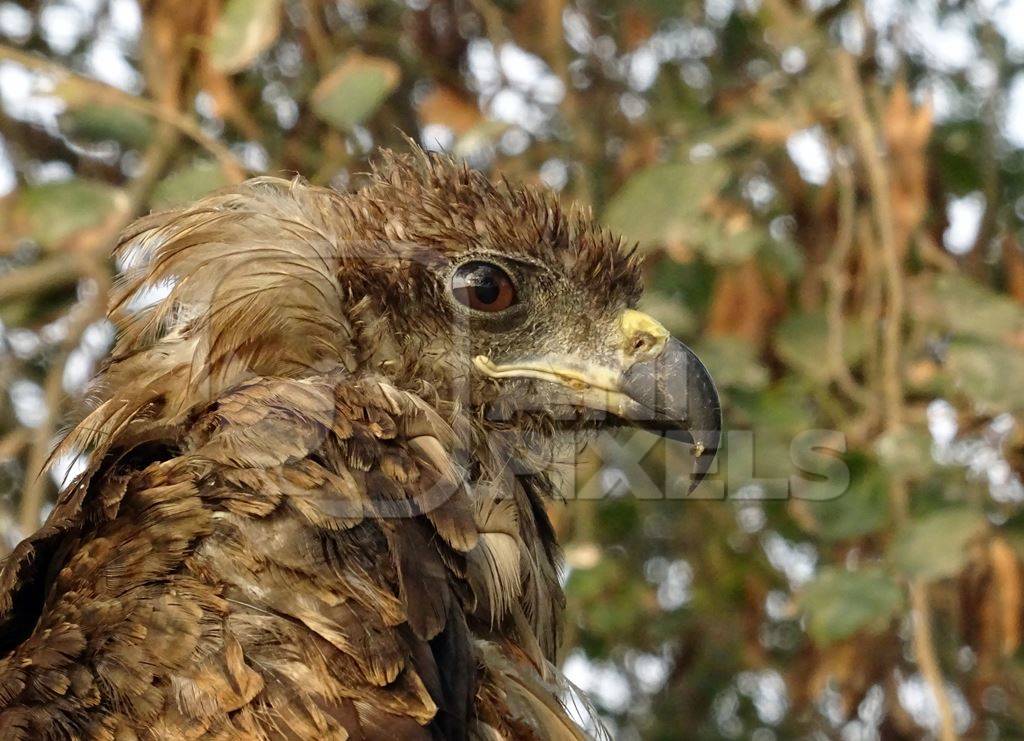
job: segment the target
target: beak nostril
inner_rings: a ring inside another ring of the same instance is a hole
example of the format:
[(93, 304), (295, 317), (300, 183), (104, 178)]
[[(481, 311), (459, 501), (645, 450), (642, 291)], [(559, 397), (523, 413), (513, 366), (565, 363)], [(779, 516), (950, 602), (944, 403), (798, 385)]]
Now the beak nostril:
[(654, 338), (650, 335), (646, 333), (639, 333), (634, 336), (631, 346), (631, 353), (634, 355), (638, 355), (651, 349), (654, 343)]
[(620, 339), (620, 351), (623, 355), (631, 358), (635, 361), (645, 359), (660, 352), (670, 337), (668, 331), (658, 322), (644, 313), (627, 308), (622, 314), (619, 321)]

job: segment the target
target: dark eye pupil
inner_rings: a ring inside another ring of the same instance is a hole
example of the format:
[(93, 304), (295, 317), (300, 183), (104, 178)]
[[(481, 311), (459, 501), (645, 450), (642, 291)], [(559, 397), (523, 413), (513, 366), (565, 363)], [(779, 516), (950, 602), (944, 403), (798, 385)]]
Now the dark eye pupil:
[(474, 277), (474, 290), (477, 300), (484, 304), (493, 304), (498, 298), (500, 294), (500, 286), (493, 276), (480, 271)]

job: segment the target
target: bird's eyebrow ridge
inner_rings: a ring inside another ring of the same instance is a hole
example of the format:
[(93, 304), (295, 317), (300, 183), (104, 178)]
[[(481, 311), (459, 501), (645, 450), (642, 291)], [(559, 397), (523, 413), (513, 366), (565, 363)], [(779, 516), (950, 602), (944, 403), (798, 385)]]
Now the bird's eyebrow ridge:
[(539, 269), (548, 272), (551, 270), (550, 266), (541, 260), (535, 258), (501, 253), (496, 252), (495, 254), (512, 263), (534, 269)]
[(540, 270), (551, 273), (551, 267), (541, 260), (532, 257), (513, 254), (489, 248), (481, 248), (479, 249), (471, 249), (457, 257), (451, 264), (462, 264), (475, 260), (485, 260), (490, 259), (511, 264), (516, 267), (523, 267), (535, 270)]

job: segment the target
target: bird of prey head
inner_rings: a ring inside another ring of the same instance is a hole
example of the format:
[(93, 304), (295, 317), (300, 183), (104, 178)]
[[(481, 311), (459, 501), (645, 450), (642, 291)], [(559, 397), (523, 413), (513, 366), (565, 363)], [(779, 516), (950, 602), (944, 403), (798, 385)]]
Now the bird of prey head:
[(16, 547), (0, 574), (0, 737), (62, 737), (68, 729), (92, 737), (579, 739), (584, 736), (561, 704), (556, 659), (563, 603), (555, 538), (543, 497), (554, 489), (549, 470), (528, 465), (538, 447), (561, 445), (561, 434), (627, 425), (668, 433), (693, 447), (695, 483), (711, 466), (721, 427), (719, 401), (709, 374), (692, 352), (636, 306), (640, 291), (638, 260), (580, 209), (563, 209), (548, 191), (490, 180), (444, 157), (386, 154), (361, 191), (343, 193), (276, 178), (258, 178), (204, 198), (189, 207), (144, 217), (126, 230), (116, 257), (122, 276), (109, 315), (118, 332), (115, 347), (91, 388), (94, 407), (57, 449), (83, 454), (85, 469), (64, 491), (41, 530)]
[[(360, 272), (368, 286), (393, 285), (377, 294), (405, 346), (445, 361), (437, 364), (458, 380), (448, 387), (493, 421), (554, 423), (558, 427), (588, 425), (634, 425), (667, 432), (692, 444), (696, 458), (694, 485), (703, 476), (714, 457), (721, 425), (719, 401), (711, 377), (699, 359), (656, 320), (634, 308), (641, 291), (638, 258), (580, 208), (563, 209), (550, 191), (490, 183), (483, 175), (440, 159), (393, 158), (381, 176), (360, 198), (376, 206), (364, 228), (374, 238), (366, 247), (367, 268)], [(385, 251), (374, 250), (381, 242), (390, 245)]]
[[(642, 291), (638, 257), (579, 207), (564, 208), (549, 190), (488, 180), (484, 175), (439, 155), (383, 153), (368, 186), (351, 195), (311, 189), (271, 178), (250, 181), (244, 192), (206, 200), (168, 225), (142, 220), (136, 227), (145, 240), (126, 239), (120, 261), (130, 267), (119, 305), (125, 327), (104, 384), (114, 390), (167, 367), (180, 369), (187, 358), (190, 404), (248, 373), (296, 373), (342, 361), (353, 371), (381, 372), (401, 386), (427, 382), (443, 400), (476, 410), (480, 426), (541, 430), (629, 425), (653, 430), (691, 445), (695, 458), (692, 487), (706, 474), (717, 450), (721, 426), (720, 401), (709, 373), (695, 354), (653, 318), (635, 308)], [(174, 287), (155, 309), (134, 312), (137, 297), (161, 283)]]

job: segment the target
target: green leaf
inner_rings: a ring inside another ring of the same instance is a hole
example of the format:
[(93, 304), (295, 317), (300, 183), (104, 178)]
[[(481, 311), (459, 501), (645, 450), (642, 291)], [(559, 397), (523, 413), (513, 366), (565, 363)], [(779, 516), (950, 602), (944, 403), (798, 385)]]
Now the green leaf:
[[(780, 324), (775, 334), (775, 349), (778, 354), (788, 365), (814, 381), (825, 382), (831, 377), (832, 370), (829, 366), (827, 352), (829, 336), (827, 319), (823, 311), (803, 314), (793, 314)], [(847, 321), (843, 328), (843, 354), (846, 364), (853, 365), (863, 356), (865, 348), (865, 337), (859, 326)]]
[(228, 0), (217, 21), (213, 31), (210, 52), (210, 59), (215, 67), (225, 73), (237, 72), (249, 66), (257, 56), (271, 46), (277, 38), (280, 30), (281, 0)]
[(823, 540), (831, 542), (857, 538), (874, 532), (886, 526), (889, 520), (890, 507), (885, 470), (862, 457), (852, 457), (846, 462), (850, 469), (850, 485), (847, 491), (835, 499), (806, 501), (806, 506), (814, 521), (817, 533)]
[(638, 605), (643, 605), (649, 588), (642, 580), (632, 578), (621, 561), (608, 558), (603, 558), (591, 568), (572, 570), (566, 588), (570, 598), (580, 601), (584, 607), (581, 612), (585, 617), (588, 630), (603, 636), (614, 637), (637, 629), (637, 622), (644, 620), (644, 611), (636, 609)]
[(754, 433), (759, 436), (763, 433), (777, 432), (791, 438), (798, 433), (814, 426), (813, 408), (802, 385), (791, 377), (775, 384), (771, 388), (754, 393), (746, 392), (735, 394), (738, 405)]
[(866, 568), (855, 572), (829, 567), (822, 570), (805, 589), (800, 598), (800, 605), (807, 615), (807, 628), (812, 639), (821, 646), (848, 638), (860, 631), (877, 633), (885, 630), (903, 604), (903, 591), (893, 579), (877, 568)]
[(956, 118), (935, 127), (933, 139), (934, 158), (937, 164), (936, 171), (948, 185), (951, 192), (962, 195), (985, 187), (982, 175), (984, 154), (977, 145), (987, 134), (985, 122), (978, 119), (965, 119)]
[[(759, 479), (784, 479), (798, 473), (791, 458), (791, 446), (796, 435), (814, 427), (815, 420), (806, 390), (790, 378), (767, 389), (751, 390), (734, 387), (729, 396), (735, 414), (730, 413), (726, 425), (733, 432), (728, 441), (728, 454), (722, 463), (727, 466), (730, 491), (745, 484), (745, 477), (752, 475)], [(750, 432), (742, 433), (745, 422)]]
[(720, 160), (709, 159), (691, 163), (672, 163), (655, 165), (632, 176), (612, 199), (605, 213), (604, 223), (630, 240), (639, 242), (642, 247), (649, 248), (668, 242), (696, 243), (702, 239), (703, 222), (708, 220), (702, 209), (702, 203), (707, 196), (716, 194), (724, 185), (728, 177), (728, 168)]
[(122, 195), (118, 189), (101, 182), (76, 178), (68, 180), (43, 184), (26, 188), (18, 193), (11, 220), (15, 231), (34, 240), (46, 249), (58, 246), (77, 232), (98, 226), (106, 220), (117, 208)]
[(367, 56), (354, 50), (330, 73), (318, 83), (312, 94), (311, 100), (314, 111), (319, 118), (343, 132), (368, 119), (397, 86), (400, 79), (400, 67), (394, 62), (387, 59)]
[(212, 161), (200, 160), (191, 165), (169, 174), (155, 188), (150, 204), (157, 209), (164, 209), (184, 205), (214, 190), (226, 186), (229, 182), (225, 176), (221, 167)]
[(638, 309), (656, 318), (676, 337), (689, 335), (697, 331), (699, 327), (697, 317), (684, 303), (675, 298), (654, 290), (647, 290), (639, 301)]
[[(655, 292), (667, 300), (673, 301), (683, 306), (688, 310), (699, 314), (707, 311), (714, 292), (717, 273), (716, 269), (703, 260), (680, 262), (665, 257), (657, 261), (657, 267), (649, 272), (647, 289), (645, 296)], [(690, 330), (682, 334), (689, 334)]]
[(718, 219), (702, 215), (702, 219), (694, 222), (695, 247), (714, 265), (725, 265), (743, 262), (758, 252), (761, 247), (769, 241), (765, 231), (754, 226), (745, 216), (724, 224)]
[(152, 137), (154, 128), (151, 120), (143, 114), (118, 106), (94, 104), (68, 110), (60, 116), (61, 130), (70, 138), (80, 141), (92, 143), (114, 141), (128, 148), (141, 149), (145, 147)]
[(986, 530), (987, 522), (980, 513), (964, 508), (952, 508), (931, 513), (913, 521), (898, 535), (892, 547), (891, 554), (894, 564), (910, 577), (932, 580), (945, 578), (959, 573), (965, 562), (967, 545)]
[(1010, 336), (1024, 333), (1024, 308), (1005, 295), (998, 293), (971, 279), (958, 274), (944, 274), (935, 277), (934, 281), (925, 281), (917, 285), (912, 293), (912, 303), (917, 317), (951, 333), (966, 336), (996, 340), (1002, 340)]
[(758, 253), (759, 263), (767, 268), (778, 272), (788, 279), (796, 279), (802, 275), (805, 267), (805, 260), (803, 252), (791, 241), (787, 239), (780, 240), (772, 238), (766, 238)]
[(750, 342), (737, 337), (715, 337), (702, 342), (694, 349), (708, 368), (719, 387), (736, 387), (752, 390), (764, 389), (767, 385), (769, 380), (769, 370), (757, 359), (756, 351)]
[(1024, 408), (1024, 384), (1020, 383), (1024, 375), (1024, 352), (1020, 348), (998, 343), (967, 340), (950, 342), (945, 361), (944, 367), (952, 381), (955, 389), (976, 403), (982, 410), (995, 413)]
[(876, 440), (875, 447), (882, 465), (891, 473), (898, 473), (909, 478), (920, 478), (931, 472), (935, 466), (935, 461), (932, 455), (932, 437), (925, 429), (908, 427), (897, 431), (886, 433)]

